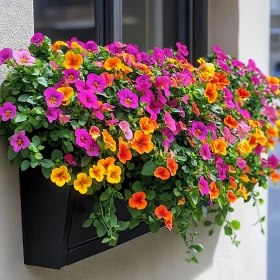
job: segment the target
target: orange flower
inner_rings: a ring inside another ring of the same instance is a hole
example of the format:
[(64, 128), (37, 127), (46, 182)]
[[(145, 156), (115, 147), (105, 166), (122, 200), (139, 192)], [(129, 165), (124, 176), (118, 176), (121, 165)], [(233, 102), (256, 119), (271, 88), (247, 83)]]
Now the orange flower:
[(74, 95), (74, 91), (72, 87), (66, 86), (65, 87), (61, 87), (57, 89), (57, 91), (63, 93), (64, 97), (63, 102), (62, 100), (62, 105), (66, 106), (67, 105), (70, 103), (70, 100), (73, 95)]
[(51, 181), (57, 185), (57, 186), (61, 187), (66, 183), (70, 182), (71, 178), (71, 177), (66, 166), (59, 166), (61, 167), (52, 169), (52, 172), (50, 176)]
[(250, 168), (246, 163), (246, 166), (244, 170), (242, 170), (246, 173), (249, 173), (250, 175)]
[(253, 177), (251, 180), (251, 183), (255, 184), (259, 181), (257, 179)]
[(249, 178), (246, 174), (242, 174), (240, 177), (240, 178), (243, 182), (247, 183), (251, 180)]
[(108, 72), (104, 72), (100, 75), (106, 82), (106, 87), (111, 87), (113, 85), (114, 75), (112, 74), (106, 73)]
[(236, 172), (235, 168), (231, 165), (229, 165), (229, 169), (228, 172), (231, 173), (236, 173)]
[(277, 183), (280, 179), (280, 174), (276, 173), (276, 172), (274, 169), (270, 174), (270, 180), (271, 178), (272, 182)]
[(249, 145), (253, 148), (255, 148), (257, 146), (258, 142), (258, 136), (256, 134), (252, 134), (251, 136), (250, 134), (249, 141)]
[(167, 167), (170, 172), (171, 176), (175, 176), (178, 168), (178, 165), (175, 160), (174, 157), (169, 156), (167, 160)]
[(104, 174), (107, 175), (108, 168), (110, 165), (114, 165), (114, 163), (116, 159), (112, 156), (113, 157), (107, 157), (106, 159), (102, 159), (98, 160), (97, 165), (102, 165), (104, 168), (105, 169)]
[(249, 124), (252, 128), (260, 127), (260, 122), (258, 121), (248, 120)]
[(227, 145), (223, 138), (219, 138), (215, 140), (212, 140), (211, 142), (211, 146), (212, 152), (217, 153), (215, 154), (219, 154), (226, 155), (227, 154), (226, 147), (227, 149)]
[(65, 55), (65, 60), (63, 64), (66, 69), (68, 69), (72, 68), (76, 70), (78, 70), (83, 62), (83, 58), (80, 54), (76, 54), (72, 51), (68, 51)]
[(167, 168), (162, 167), (160, 166), (159, 168), (158, 166), (154, 172), (154, 176), (163, 180), (166, 180), (170, 178), (170, 174)]
[(131, 198), (129, 200), (129, 205), (131, 208), (135, 208), (139, 210), (143, 210), (147, 205), (147, 201), (145, 200), (146, 196), (146, 194), (145, 193), (141, 191), (142, 192), (137, 192), (133, 194)]
[(237, 197), (233, 192), (229, 190), (227, 193), (227, 198), (230, 203), (234, 203), (236, 201)]
[(83, 49), (81, 45), (76, 42), (72, 42), (71, 45), (71, 49), (78, 49), (81, 53), (83, 50)]
[(120, 70), (126, 75), (132, 72), (133, 72), (132, 68), (129, 67), (123, 64), (120, 65)]
[(276, 128), (272, 127), (268, 128), (266, 131), (266, 135), (269, 137), (277, 137), (278, 135), (278, 130)]
[(121, 65), (122, 65), (122, 63), (120, 59), (116, 57), (112, 57), (114, 58), (108, 58), (104, 63), (104, 68), (108, 71), (109, 71), (113, 69), (119, 70)]
[(108, 132), (106, 129), (103, 129), (102, 136), (103, 134), (103, 141), (105, 144), (105, 149), (109, 149), (113, 152), (116, 151), (116, 142), (113, 138)]
[(129, 144), (125, 142), (121, 139), (121, 142), (120, 140), (121, 136), (119, 139), (119, 151), (117, 155), (118, 159), (124, 164), (127, 163), (125, 162), (132, 159), (132, 154), (128, 147), (129, 145)]
[(173, 216), (172, 212), (168, 211), (167, 207), (163, 205), (158, 206), (155, 210), (155, 215), (156, 215), (158, 219), (162, 219), (162, 218), (166, 220), (167, 222), (167, 220), (171, 220)]
[(195, 102), (192, 102), (192, 108), (194, 113), (198, 116), (200, 115), (200, 112)]
[(236, 119), (230, 115), (226, 115), (228, 116), (225, 118), (224, 117), (224, 122), (228, 127), (233, 128), (238, 128), (238, 123)]
[(151, 134), (145, 135), (141, 130), (137, 130), (135, 133), (133, 138), (131, 142), (131, 148), (135, 150), (140, 154), (146, 153), (150, 153), (154, 148), (154, 145), (152, 141), (151, 142), (152, 136)]
[(52, 51), (52, 52), (56, 53), (57, 51), (61, 49), (61, 46), (67, 46), (67, 44), (65, 42), (61, 41), (57, 41), (51, 46), (50, 47)]
[(101, 134), (100, 135), (100, 131), (99, 128), (95, 126), (91, 126), (89, 132), (93, 139), (96, 140), (98, 139), (96, 138), (99, 138)]
[(105, 170), (104, 166), (100, 165), (93, 165), (92, 168), (89, 169), (89, 173), (90, 177), (95, 179), (96, 181), (101, 182), (102, 182), (104, 178)]
[(156, 126), (158, 129), (158, 125), (155, 120), (150, 119), (147, 117), (142, 117), (139, 122), (141, 130), (143, 131), (145, 135), (147, 135), (154, 132)]
[(276, 145), (276, 142), (274, 140), (270, 139), (268, 139), (266, 145), (265, 146), (272, 150), (273, 150), (275, 145)]
[(278, 130), (280, 131), (280, 119), (276, 121), (276, 125)]
[(81, 194), (85, 194), (90, 186), (92, 185), (92, 178), (86, 175), (88, 174), (84, 173), (80, 173), (77, 175), (77, 179), (75, 180), (73, 185), (74, 185), (75, 190), (79, 191)]
[(242, 98), (247, 98), (251, 96), (251, 93), (245, 89), (243, 88), (239, 88), (237, 91), (238, 95)]
[(171, 219), (167, 220), (166, 219), (165, 224), (166, 228), (170, 231), (172, 230), (173, 222), (173, 220)]
[(204, 92), (204, 96), (208, 98), (208, 102), (210, 103), (214, 103), (216, 101), (218, 94), (218, 93), (216, 89), (216, 85), (214, 84), (208, 83)]
[(237, 188), (237, 184), (234, 178), (235, 177), (229, 176), (229, 180), (230, 186), (232, 189), (236, 189)]
[(211, 81), (209, 82), (215, 84), (217, 89), (220, 90), (222, 90), (225, 86), (230, 84), (230, 81), (226, 79), (226, 77), (225, 73), (221, 73), (215, 72), (214, 76), (213, 76)]
[(217, 187), (215, 182), (213, 180), (210, 185), (209, 194), (210, 194), (210, 198), (212, 199), (217, 198), (219, 197), (219, 193), (220, 193), (218, 188)]
[(278, 85), (279, 83), (279, 79), (277, 77), (267, 76), (267, 78), (266, 78), (268, 82), (269, 83), (274, 85)]
[(121, 180), (121, 168), (119, 166), (112, 164), (113, 165), (109, 165), (107, 171), (107, 175), (106, 179), (109, 183), (114, 184), (116, 184), (120, 182)]
[(248, 195), (247, 190), (243, 185), (244, 184), (240, 184), (240, 186), (238, 192), (239, 196), (241, 194), (246, 201), (248, 199)]
[(246, 155), (252, 152), (252, 147), (250, 146), (248, 141), (246, 140), (242, 140), (238, 145), (239, 152), (242, 154)]
[(182, 198), (178, 201), (178, 205), (184, 205), (186, 201), (186, 199), (184, 197)]

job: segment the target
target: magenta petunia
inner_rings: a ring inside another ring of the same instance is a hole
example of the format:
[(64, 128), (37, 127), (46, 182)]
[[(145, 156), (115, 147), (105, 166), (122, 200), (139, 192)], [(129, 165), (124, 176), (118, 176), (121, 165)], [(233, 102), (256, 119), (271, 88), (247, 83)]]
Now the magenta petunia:
[(5, 63), (9, 60), (13, 58), (13, 54), (12, 49), (8, 48), (5, 48), (1, 50), (0, 53), (0, 65), (1, 65)]
[(57, 91), (56, 88), (52, 87), (49, 88), (48, 88), (44, 91), (44, 95), (46, 100), (47, 106), (51, 108), (56, 108), (60, 106), (61, 105), (64, 98), (64, 97), (63, 93)]
[(279, 160), (276, 156), (272, 155), (268, 158), (268, 164), (270, 168), (277, 169), (279, 164)]
[(63, 71), (64, 76), (67, 83), (70, 84), (77, 82), (79, 78), (80, 74), (80, 72), (79, 71), (72, 68), (68, 69), (67, 69)]
[(80, 147), (85, 148), (86, 150), (90, 148), (90, 146), (92, 143), (92, 138), (90, 134), (84, 129), (79, 128), (75, 130), (76, 142), (76, 144)]
[(182, 101), (186, 104), (188, 104), (189, 96), (188, 95), (184, 95), (182, 99)]
[(258, 144), (254, 150), (254, 152), (257, 156), (261, 156), (260, 155), (264, 149), (264, 147), (259, 144)]
[(176, 45), (178, 49), (178, 51), (184, 55), (184, 56), (188, 56), (189, 52), (188, 53), (187, 47), (179, 42), (177, 42)]
[(86, 148), (86, 153), (87, 155), (92, 157), (95, 156), (95, 157), (99, 156), (99, 151), (100, 149), (97, 143), (97, 142), (92, 139), (91, 140), (88, 148)]
[(15, 152), (20, 152), (18, 151), (23, 150), (25, 149), (29, 146), (30, 142), (30, 141), (26, 135), (25, 134), (25, 130), (24, 132), (23, 130), (18, 133), (13, 135), (11, 141), (10, 139), (10, 144), (13, 148)]
[(238, 157), (237, 161), (236, 165), (237, 163), (238, 168), (243, 169), (246, 167), (246, 161), (240, 157)]
[(25, 66), (32, 66), (35, 62), (35, 58), (31, 56), (29, 50), (18, 50), (13, 52), (13, 57), (18, 65)]
[(154, 63), (158, 64), (158, 66), (162, 66), (164, 62), (164, 55), (162, 53), (158, 52), (153, 52), (151, 55), (151, 61)]
[(236, 141), (234, 136), (230, 133), (230, 129), (226, 126), (224, 126), (224, 137), (226, 142), (230, 142), (230, 143), (234, 144), (235, 142)]
[(43, 41), (44, 41), (44, 37), (42, 33), (38, 32), (39, 33), (35, 33), (30, 40), (30, 43), (37, 45), (35, 46), (40, 46)]
[(174, 120), (169, 112), (165, 111), (164, 112), (164, 119), (166, 127), (168, 127), (171, 131), (175, 131), (176, 129), (176, 124), (175, 120)]
[(207, 126), (205, 126), (202, 122), (198, 121), (199, 122), (193, 121), (192, 124), (192, 135), (194, 136), (200, 140), (205, 140), (208, 133), (208, 129)]
[(84, 49), (88, 51), (89, 52), (98, 52), (98, 46), (96, 42), (92, 41), (89, 41), (84, 44)]
[(98, 109), (98, 101), (96, 95), (85, 90), (83, 90), (78, 93), (77, 97), (83, 106), (89, 109), (91, 108)]
[(104, 89), (106, 86), (106, 81), (101, 77), (97, 75), (92, 73), (87, 76), (87, 79), (86, 84), (88, 88), (92, 89), (94, 93), (99, 92), (97, 93), (102, 93)]
[(210, 160), (212, 156), (212, 154), (211, 154), (209, 145), (206, 143), (204, 144), (203, 144), (199, 151), (200, 154), (204, 161), (205, 160)]
[(141, 95), (140, 101), (147, 104), (147, 105), (145, 108), (146, 111), (150, 114), (152, 119), (156, 120), (157, 118), (157, 116), (164, 107), (164, 104), (159, 101), (156, 101), (155, 98), (154, 94), (151, 91), (150, 93), (146, 92), (142, 97)]
[(59, 113), (63, 113), (62, 112), (60, 109), (56, 108), (51, 108), (49, 106), (46, 112), (46, 116), (49, 122), (51, 123), (56, 120), (58, 119)]
[(112, 129), (114, 125), (118, 123), (120, 121), (117, 119), (115, 119), (115, 117), (113, 113), (110, 113), (111, 119), (112, 120), (107, 120), (105, 121), (105, 125), (110, 127), (110, 129)]
[(201, 176), (198, 183), (198, 187), (202, 196), (209, 194), (209, 186), (207, 181), (205, 180), (204, 176)]
[(120, 90), (117, 94), (120, 100), (121, 105), (122, 105), (127, 108), (131, 108), (133, 109), (138, 108), (138, 96), (135, 94), (130, 90), (126, 88), (124, 90)]
[(170, 96), (170, 92), (169, 89), (172, 83), (171, 82), (170, 78), (166, 76), (159, 76), (155, 78), (155, 88), (159, 91), (163, 90), (164, 92), (166, 97), (168, 97)]
[(150, 81), (150, 76), (148, 75), (144, 75), (137, 77), (135, 81), (137, 82), (136, 83), (135, 87), (137, 92), (148, 93), (148, 94), (152, 93), (150, 89), (152, 85), (152, 83)]
[(77, 166), (77, 163), (74, 159), (73, 155), (71, 154), (66, 154), (64, 157), (64, 162), (69, 164), (70, 166), (75, 167)]
[(2, 121), (7, 121), (14, 118), (16, 114), (16, 106), (14, 105), (10, 102), (5, 102), (0, 108), (0, 116), (2, 117)]

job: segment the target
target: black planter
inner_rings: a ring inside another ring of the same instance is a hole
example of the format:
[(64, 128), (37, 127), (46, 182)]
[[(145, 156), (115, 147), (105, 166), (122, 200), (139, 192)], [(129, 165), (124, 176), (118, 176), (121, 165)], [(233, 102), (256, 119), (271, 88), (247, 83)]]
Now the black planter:
[[(20, 180), (21, 198), (22, 218), (24, 257), (24, 264), (57, 269), (76, 262), (111, 248), (106, 244), (101, 243), (102, 238), (98, 237), (94, 227), (86, 228), (82, 228), (83, 222), (87, 219), (93, 208), (94, 196), (81, 195), (73, 189), (73, 187), (66, 186), (59, 188), (49, 180), (45, 179), (39, 169), (30, 169), (24, 172), (20, 172)], [(120, 233), (118, 244), (120, 244), (147, 233), (149, 230), (147, 224), (141, 224), (131, 230), (127, 230)], [(130, 215), (127, 210), (127, 202), (121, 201), (117, 201), (117, 206), (119, 219), (124, 221), (129, 220)]]

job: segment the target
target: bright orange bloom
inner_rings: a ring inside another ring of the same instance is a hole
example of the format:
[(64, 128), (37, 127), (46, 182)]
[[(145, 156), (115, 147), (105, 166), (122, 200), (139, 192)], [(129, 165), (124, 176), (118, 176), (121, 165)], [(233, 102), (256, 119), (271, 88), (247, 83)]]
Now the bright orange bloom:
[(92, 185), (92, 178), (86, 175), (88, 174), (84, 173), (80, 173), (77, 175), (77, 179), (75, 180), (73, 185), (74, 185), (75, 190), (79, 191), (81, 194), (85, 194), (90, 186)]
[(226, 115), (228, 116), (225, 118), (224, 117), (224, 122), (228, 127), (233, 128), (238, 128), (238, 123), (236, 119), (230, 115)]
[(66, 69), (68, 69), (72, 68), (76, 70), (78, 70), (83, 62), (83, 58), (80, 54), (76, 54), (72, 51), (68, 51), (65, 55), (65, 60), (63, 64)]
[(248, 198), (248, 194), (247, 189), (242, 185), (244, 184), (240, 184), (240, 185), (239, 189), (237, 193), (242, 195), (245, 200), (249, 199)]
[(51, 46), (50, 47), (52, 51), (52, 52), (56, 53), (57, 51), (61, 49), (61, 46), (67, 46), (67, 43), (66, 43), (62, 41), (57, 41)]
[(147, 206), (146, 195), (145, 193), (141, 191), (142, 192), (137, 192), (133, 194), (131, 198), (129, 200), (129, 205), (131, 208), (135, 208), (139, 210), (143, 210)]
[(266, 135), (270, 137), (277, 137), (278, 135), (278, 130), (276, 128), (272, 127), (268, 128), (266, 131)]
[(154, 148), (154, 145), (152, 141), (151, 142), (152, 136), (151, 134), (145, 135), (141, 130), (137, 130), (134, 134), (134, 136), (131, 142), (131, 148), (135, 150), (140, 154), (146, 153), (150, 153)]
[(98, 139), (101, 135), (99, 128), (95, 126), (91, 126), (89, 132), (93, 139), (96, 140), (97, 140), (97, 137)]
[(246, 163), (245, 169), (243, 170), (245, 173), (249, 173), (250, 175), (251, 170), (250, 172), (250, 168)]
[(109, 183), (114, 184), (116, 184), (120, 182), (121, 180), (121, 168), (119, 166), (112, 164), (113, 165), (109, 165), (107, 171), (107, 175), (106, 179)]
[(226, 79), (226, 77), (225, 73), (221, 73), (215, 72), (214, 76), (213, 76), (211, 81), (209, 82), (215, 84), (217, 90), (221, 90), (226, 86), (230, 84), (230, 81)]
[(104, 68), (108, 71), (113, 70), (111, 69), (119, 70), (122, 64), (121, 60), (119, 58), (115, 57), (111, 58), (108, 58), (104, 63)]
[(258, 136), (256, 134), (252, 134), (251, 136), (250, 134), (249, 141), (249, 145), (253, 148), (255, 148), (257, 146), (258, 142)]
[(252, 152), (252, 147), (250, 146), (248, 141), (246, 140), (242, 140), (238, 145), (239, 152), (242, 154), (246, 155)]
[(229, 165), (229, 167), (228, 172), (231, 173), (236, 173), (236, 172), (235, 168), (231, 165)]
[(215, 140), (212, 140), (211, 142), (211, 146), (212, 152), (217, 153), (215, 154), (219, 154), (226, 155), (227, 154), (226, 147), (227, 149), (227, 145), (223, 138), (219, 138)]
[(219, 193), (220, 193), (218, 188), (217, 187), (215, 182), (213, 180), (210, 184), (209, 195), (210, 193), (210, 198), (213, 199), (217, 198), (219, 197)]
[(260, 122), (258, 121), (248, 120), (249, 124), (252, 128), (260, 127)]
[(280, 132), (280, 120), (277, 120), (276, 123), (277, 128)]
[(155, 128), (156, 125), (158, 128), (158, 124), (154, 120), (150, 119), (147, 117), (142, 117), (139, 121), (140, 127), (143, 132), (147, 135), (154, 132)]
[(175, 176), (178, 168), (178, 165), (175, 160), (174, 157), (169, 156), (167, 160), (167, 167), (170, 172), (171, 176)]
[(65, 87), (61, 87), (57, 89), (57, 91), (63, 93), (64, 97), (63, 102), (62, 100), (62, 105), (66, 106), (67, 105), (70, 103), (70, 100), (73, 95), (74, 95), (74, 91), (72, 87), (67, 86)]
[(208, 83), (204, 92), (204, 96), (208, 98), (208, 102), (210, 103), (214, 103), (216, 101), (218, 94), (218, 93), (216, 89), (216, 85), (214, 84)]
[(155, 210), (155, 215), (156, 215), (158, 219), (162, 219), (162, 218), (166, 220), (171, 220), (173, 216), (172, 212), (168, 211), (167, 207), (163, 205), (158, 206)]
[(102, 136), (103, 134), (103, 141), (105, 144), (105, 149), (109, 149), (113, 152), (116, 151), (116, 142), (113, 138), (108, 132), (106, 129), (103, 129)]
[(104, 72), (101, 74), (100, 75), (106, 82), (106, 87), (111, 87), (113, 85), (114, 75), (115, 74), (110, 74), (106, 72)]
[(200, 112), (195, 102), (192, 102), (192, 108), (194, 113), (198, 116), (200, 115)]
[(173, 222), (173, 220), (171, 219), (167, 220), (166, 219), (165, 224), (166, 228), (170, 231), (172, 230)]
[(279, 79), (277, 77), (267, 76), (266, 78), (268, 82), (269, 83), (274, 85), (278, 85), (279, 83)]
[(178, 205), (184, 205), (186, 201), (186, 199), (184, 197), (182, 198), (178, 201)]
[(230, 186), (232, 189), (236, 189), (237, 188), (237, 184), (234, 178), (235, 177), (229, 176), (229, 180)]
[(238, 95), (242, 98), (247, 98), (251, 96), (251, 93), (245, 89), (243, 88), (239, 88), (237, 91)]
[(118, 159), (124, 164), (127, 163), (125, 162), (132, 159), (132, 154), (128, 147), (129, 145), (129, 144), (123, 141), (120, 141), (120, 138), (119, 140), (119, 151), (117, 155)]
[(255, 184), (259, 181), (257, 179), (253, 177), (251, 180), (252, 181), (250, 182)]
[(273, 139), (269, 138), (271, 139), (268, 139), (266, 145), (265, 146), (272, 150), (273, 150), (276, 144), (276, 143)]
[(66, 183), (70, 182), (71, 178), (70, 173), (69, 175), (68, 170), (66, 166), (61, 166), (58, 168), (54, 168), (50, 176), (51, 181), (57, 185), (57, 186), (61, 187)]
[(120, 65), (120, 70), (126, 75), (132, 72), (133, 72), (132, 68), (129, 67), (123, 64)]
[(158, 166), (154, 172), (154, 176), (163, 180), (166, 180), (170, 178), (170, 174), (167, 168), (162, 167), (160, 166), (159, 168)]
[(274, 169), (270, 174), (270, 180), (271, 178), (272, 182), (277, 183), (280, 179), (280, 174), (276, 173), (276, 172)]
[(104, 166), (100, 165), (93, 165), (92, 168), (89, 169), (89, 173), (90, 177), (95, 179), (96, 181), (101, 182), (102, 182), (104, 178), (105, 170)]
[(237, 197), (233, 192), (229, 190), (227, 193), (227, 198), (230, 203), (234, 203), (237, 199)]
[(243, 182), (247, 183), (251, 180), (249, 178), (246, 174), (242, 174), (240, 177), (240, 178)]
[(107, 159), (102, 159), (98, 160), (97, 165), (101, 165), (103, 166), (105, 170), (104, 174), (107, 175), (108, 168), (110, 165), (114, 165), (114, 163), (116, 159), (112, 156), (110, 157), (105, 158)]

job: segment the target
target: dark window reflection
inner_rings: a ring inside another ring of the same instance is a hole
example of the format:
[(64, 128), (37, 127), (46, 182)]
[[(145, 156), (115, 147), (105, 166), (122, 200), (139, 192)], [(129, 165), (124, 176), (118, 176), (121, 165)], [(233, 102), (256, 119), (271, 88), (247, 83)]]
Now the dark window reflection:
[(175, 45), (178, 40), (178, 0), (127, 0), (123, 0), (123, 18), (122, 16), (123, 24), (123, 43), (129, 43), (138, 45), (141, 51), (147, 51), (156, 46), (161, 48), (166, 47), (175, 47)]
[(45, 35), (51, 38), (52, 41), (61, 40), (67, 40), (73, 37), (77, 37), (81, 41), (95, 40), (96, 36), (95, 15), (95, 0), (34, 0), (34, 10), (35, 32), (41, 32)]

